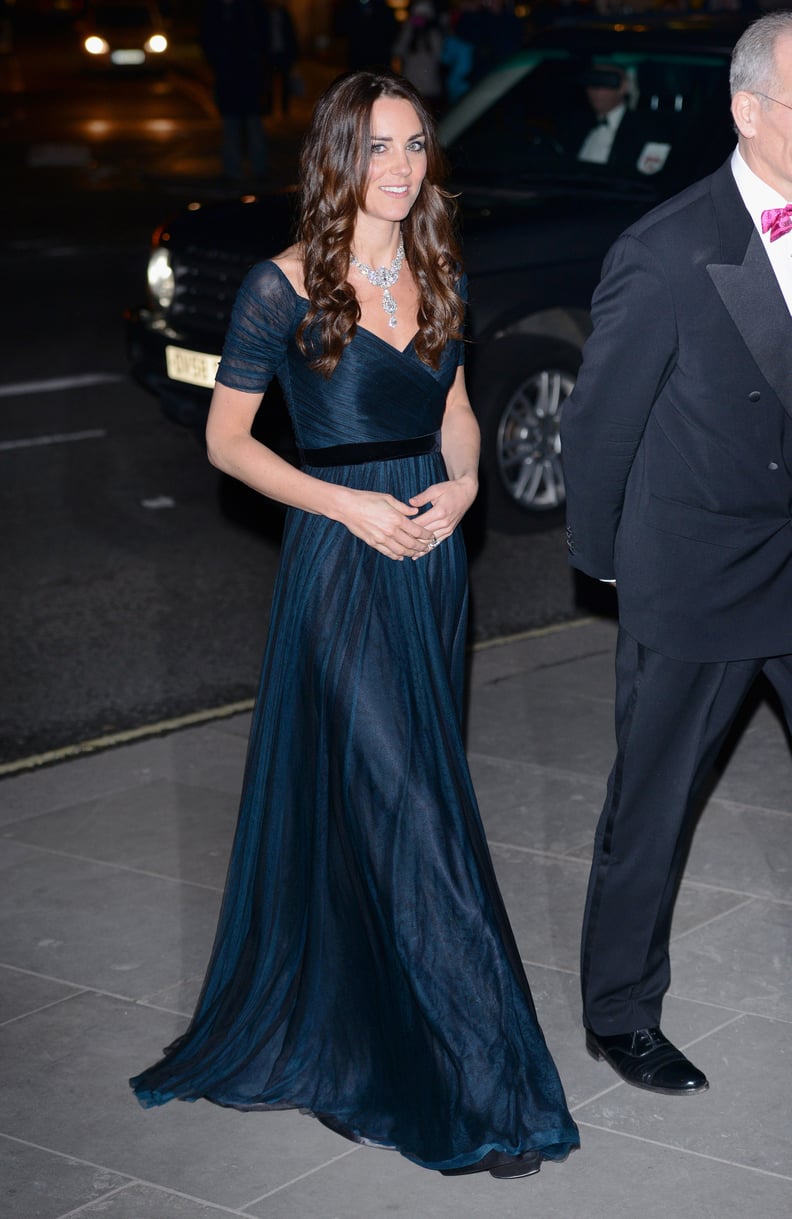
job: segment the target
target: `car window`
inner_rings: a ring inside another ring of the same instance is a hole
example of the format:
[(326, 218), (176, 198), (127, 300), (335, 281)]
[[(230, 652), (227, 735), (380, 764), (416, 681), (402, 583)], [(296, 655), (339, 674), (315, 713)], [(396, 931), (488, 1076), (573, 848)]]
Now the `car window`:
[(654, 190), (668, 192), (718, 166), (735, 142), (729, 111), (727, 57), (671, 54), (597, 55), (597, 65), (611, 64), (628, 74), (627, 120), (607, 165), (578, 161), (582, 140), (597, 120), (587, 100), (585, 82), (590, 60), (557, 52), (551, 55), (526, 57), (522, 74), (513, 70), (510, 86), (494, 98), (483, 97), (477, 110), (468, 100), (468, 121), (446, 124), (454, 134), (446, 146), (455, 180), (462, 183), (530, 185), (531, 180), (552, 177), (577, 179), (607, 189), (610, 184), (645, 186), (651, 177)]
[(142, 5), (113, 5), (96, 7), (94, 14), (97, 23), (107, 28), (128, 28), (149, 25), (153, 24), (153, 14), (151, 9)]

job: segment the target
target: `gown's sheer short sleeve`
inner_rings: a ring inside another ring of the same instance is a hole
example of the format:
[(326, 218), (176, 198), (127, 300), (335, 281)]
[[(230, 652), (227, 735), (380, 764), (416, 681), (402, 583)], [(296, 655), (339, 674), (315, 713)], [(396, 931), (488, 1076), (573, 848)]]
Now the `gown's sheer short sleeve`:
[(296, 294), (286, 278), (272, 262), (262, 262), (252, 268), (241, 285), (235, 301), (216, 379), (225, 386), (251, 393), (263, 393), (285, 360), (288, 342), (296, 327)]

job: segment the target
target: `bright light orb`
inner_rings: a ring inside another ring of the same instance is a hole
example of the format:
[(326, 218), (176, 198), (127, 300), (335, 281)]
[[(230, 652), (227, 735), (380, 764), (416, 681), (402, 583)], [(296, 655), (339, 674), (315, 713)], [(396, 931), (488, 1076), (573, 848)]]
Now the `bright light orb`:
[(91, 35), (84, 41), (84, 48), (90, 55), (100, 55), (109, 53), (109, 45), (107, 41), (97, 35)]

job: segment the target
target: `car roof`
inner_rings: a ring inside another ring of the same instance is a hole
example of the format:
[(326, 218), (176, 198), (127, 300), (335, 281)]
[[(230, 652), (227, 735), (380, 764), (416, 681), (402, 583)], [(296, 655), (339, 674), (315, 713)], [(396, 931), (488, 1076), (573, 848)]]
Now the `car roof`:
[(649, 51), (666, 52), (715, 52), (729, 54), (740, 35), (752, 21), (743, 14), (683, 14), (672, 18), (667, 14), (647, 15), (638, 18), (633, 16), (619, 20), (591, 18), (559, 19), (535, 33), (525, 48), (562, 49), (581, 54)]
[(86, 7), (86, 13), (90, 15), (100, 15), (105, 12), (124, 11), (143, 14), (155, 18), (160, 18), (160, 9), (157, 0), (88, 0)]

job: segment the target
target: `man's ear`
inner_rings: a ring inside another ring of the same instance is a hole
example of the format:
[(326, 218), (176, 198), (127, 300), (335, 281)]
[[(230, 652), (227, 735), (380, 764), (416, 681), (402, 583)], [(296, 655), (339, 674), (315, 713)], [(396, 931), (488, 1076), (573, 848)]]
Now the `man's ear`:
[(738, 131), (743, 137), (750, 138), (755, 135), (757, 115), (762, 100), (750, 91), (739, 91), (733, 97), (731, 103), (731, 113)]

